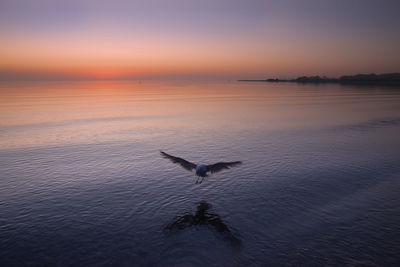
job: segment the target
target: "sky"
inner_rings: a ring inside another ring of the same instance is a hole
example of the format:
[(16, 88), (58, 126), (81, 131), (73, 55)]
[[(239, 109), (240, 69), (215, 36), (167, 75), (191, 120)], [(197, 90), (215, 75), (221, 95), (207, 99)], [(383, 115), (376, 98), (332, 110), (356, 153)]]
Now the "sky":
[(207, 0), (198, 1), (184, 0), (148, 0), (144, 1), (124, 0), (69, 0), (65, 1), (49, 0), (0, 0), (0, 79), (5, 80), (114, 79), (199, 79), (286, 78), (304, 75), (322, 75), (333, 77), (350, 74), (400, 72), (400, 1), (396, 0), (249, 0), (245, 1)]

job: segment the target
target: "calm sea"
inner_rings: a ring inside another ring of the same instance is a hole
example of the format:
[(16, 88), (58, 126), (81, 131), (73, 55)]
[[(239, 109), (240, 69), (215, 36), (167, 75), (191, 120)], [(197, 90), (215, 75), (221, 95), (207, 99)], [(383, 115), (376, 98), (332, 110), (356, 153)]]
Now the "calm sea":
[[(84, 82), (0, 82), (0, 266), (222, 266), (298, 265), (400, 265), (400, 87), (321, 85), (285, 83), (212, 82), (97, 81)], [(161, 157), (160, 150), (196, 163), (210, 164), (220, 161), (243, 161), (242, 165), (206, 177), (201, 184), (197, 184), (195, 175)]]

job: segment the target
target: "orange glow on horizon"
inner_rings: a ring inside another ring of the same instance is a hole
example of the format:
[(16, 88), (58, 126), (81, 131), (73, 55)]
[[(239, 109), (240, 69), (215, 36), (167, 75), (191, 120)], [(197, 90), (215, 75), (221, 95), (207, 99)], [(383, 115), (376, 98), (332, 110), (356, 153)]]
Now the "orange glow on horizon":
[(74, 1), (19, 1), (5, 0), (0, 3), (0, 79), (120, 79), (207, 78), (249, 78), (296, 77), (302, 75), (325, 75), (330, 77), (360, 73), (383, 73), (400, 71), (400, 60), (398, 30), (400, 24), (395, 3), (382, 5), (378, 0), (372, 5), (348, 5), (345, 13), (341, 3), (332, 2), (315, 5), (310, 1), (300, 5), (295, 1), (253, 1), (249, 2), (234, 1), (227, 4), (222, 1), (170, 1), (165, 9), (166, 1), (96, 1), (92, 0)]
[(173, 77), (214, 77), (259, 78), (306, 75), (321, 75), (334, 76), (364, 72), (392, 72), (398, 63), (395, 58), (391, 61), (381, 57), (379, 53), (365, 57), (369, 50), (378, 48), (374, 43), (367, 44), (366, 47), (349, 46), (346, 40), (332, 39), (328, 45), (316, 43), (306, 39), (293, 42), (295, 38), (282, 36), (278, 39), (270, 39), (264, 36), (221, 36), (210, 39), (205, 39), (195, 35), (155, 36), (151, 35), (127, 36), (118, 33), (110, 34), (83, 31), (78, 33), (53, 35), (49, 37), (46, 33), (25, 35), (7, 32), (7, 37), (0, 45), (0, 78), (27, 77), (70, 79), (123, 79)]

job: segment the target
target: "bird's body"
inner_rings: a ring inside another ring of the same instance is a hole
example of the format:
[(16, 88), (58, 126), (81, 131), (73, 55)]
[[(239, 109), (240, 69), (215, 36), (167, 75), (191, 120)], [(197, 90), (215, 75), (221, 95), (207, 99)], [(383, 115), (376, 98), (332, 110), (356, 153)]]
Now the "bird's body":
[[(209, 165), (201, 164), (195, 164), (191, 162), (184, 160), (183, 158), (175, 157), (166, 153), (162, 151), (160, 151), (161, 155), (166, 158), (170, 160), (174, 163), (178, 164), (185, 169), (189, 171), (195, 170), (197, 176), (203, 178), (200, 182), (200, 184), (203, 180), (205, 176), (206, 177), (208, 172), (215, 173), (225, 169), (228, 169), (233, 166), (240, 165), (242, 161), (228, 162), (220, 162), (213, 164)], [(198, 178), (196, 182), (197, 183), (198, 182)]]
[(206, 165), (200, 164), (198, 165), (197, 165), (195, 169), (196, 171), (196, 175), (203, 177), (207, 176), (207, 169)]

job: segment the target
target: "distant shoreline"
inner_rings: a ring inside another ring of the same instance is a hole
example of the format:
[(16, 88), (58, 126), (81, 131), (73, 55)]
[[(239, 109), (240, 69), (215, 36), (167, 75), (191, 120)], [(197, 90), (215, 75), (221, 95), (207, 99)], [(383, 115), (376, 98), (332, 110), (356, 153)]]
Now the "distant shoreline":
[(319, 84), (324, 83), (354, 84), (373, 84), (396, 85), (400, 85), (400, 73), (389, 73), (385, 74), (361, 74), (346, 76), (342, 76), (338, 78), (332, 78), (316, 76), (303, 76), (293, 79), (285, 79), (271, 78), (263, 80), (259, 79), (242, 79), (237, 81), (242, 82), (285, 82), (308, 83), (315, 83)]

